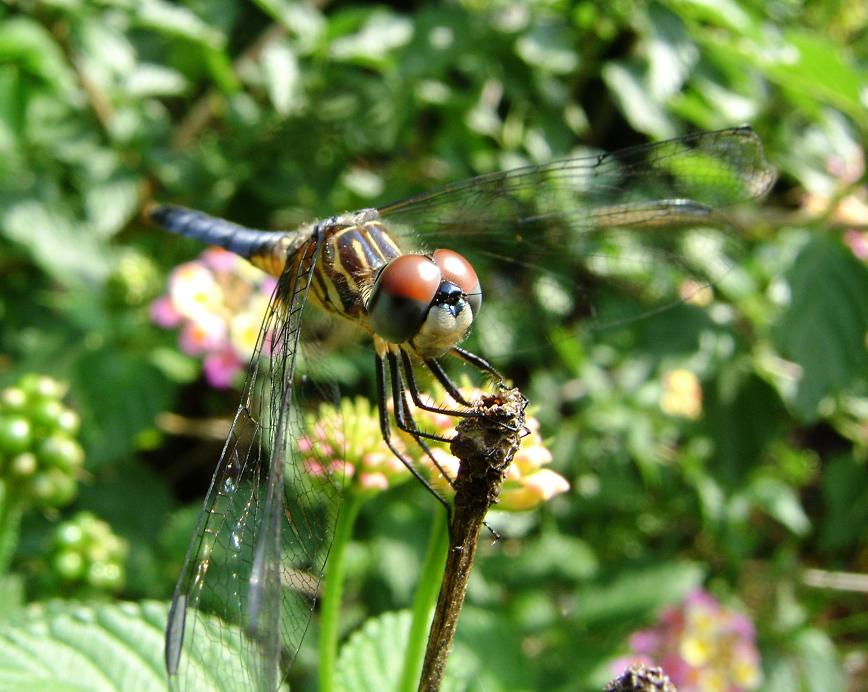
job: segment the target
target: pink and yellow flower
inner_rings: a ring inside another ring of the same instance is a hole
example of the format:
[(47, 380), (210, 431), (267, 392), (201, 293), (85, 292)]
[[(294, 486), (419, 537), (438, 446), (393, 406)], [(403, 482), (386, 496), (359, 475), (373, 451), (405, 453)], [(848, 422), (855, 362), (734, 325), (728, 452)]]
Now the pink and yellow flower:
[(205, 379), (213, 388), (231, 387), (253, 354), (272, 293), (276, 284), (274, 280), (234, 254), (219, 248), (208, 248), (196, 260), (182, 264), (174, 269), (169, 279), (167, 294), (151, 303), (151, 319), (162, 328), (179, 328), (179, 346), (186, 354), (202, 358)]
[(756, 644), (756, 634), (753, 624), (747, 617), (720, 604), (714, 597), (702, 590), (695, 590), (680, 605), (663, 610), (656, 626), (635, 632), (630, 638), (629, 643), (632, 654), (616, 662), (613, 667), (617, 675), (631, 664), (660, 665), (681, 692), (740, 692), (757, 689), (762, 681), (760, 659)]

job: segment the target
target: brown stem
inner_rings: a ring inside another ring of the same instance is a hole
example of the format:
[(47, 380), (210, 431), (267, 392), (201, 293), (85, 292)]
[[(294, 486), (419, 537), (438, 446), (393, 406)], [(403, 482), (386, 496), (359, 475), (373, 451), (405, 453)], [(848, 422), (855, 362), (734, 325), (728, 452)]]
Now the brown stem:
[(457, 433), (451, 444), (452, 453), (461, 461), (455, 482), (456, 491), (453, 520), (450, 529), (450, 549), (431, 628), (419, 688), (420, 692), (432, 692), (440, 689), (448, 656), (451, 650), (460, 613), (464, 600), (479, 537), (487, 511), (497, 500), (506, 471), (520, 445), (520, 440), (524, 433), (524, 409), (527, 401), (516, 388), (491, 396), (485, 396), (475, 404), (481, 415), (464, 419), (457, 428)]

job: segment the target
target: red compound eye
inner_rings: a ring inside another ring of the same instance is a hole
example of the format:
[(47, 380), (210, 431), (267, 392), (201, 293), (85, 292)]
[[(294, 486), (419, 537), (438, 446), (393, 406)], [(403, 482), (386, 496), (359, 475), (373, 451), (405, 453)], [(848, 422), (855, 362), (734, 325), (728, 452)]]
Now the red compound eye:
[(475, 271), (469, 261), (458, 253), (447, 249), (438, 249), (433, 254), (434, 261), (441, 270), (443, 280), (448, 281), (459, 287), (464, 294), (475, 317), (481, 308), (482, 298), (481, 288)]
[(375, 286), (367, 307), (371, 324), (375, 332), (384, 339), (392, 343), (402, 343), (413, 337), (421, 326), (442, 280), (440, 268), (427, 257), (419, 255), (403, 255), (390, 262), (380, 273), (375, 282)]

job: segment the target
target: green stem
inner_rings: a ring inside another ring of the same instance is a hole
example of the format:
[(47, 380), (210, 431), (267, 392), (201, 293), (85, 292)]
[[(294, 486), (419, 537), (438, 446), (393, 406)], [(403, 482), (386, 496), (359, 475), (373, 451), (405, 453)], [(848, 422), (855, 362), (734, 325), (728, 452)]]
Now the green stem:
[(339, 633), (339, 620), (346, 567), (346, 551), (362, 501), (358, 493), (349, 490), (338, 517), (325, 575), (323, 595), (321, 599), (319, 649), (319, 689), (323, 692), (331, 692), (334, 688), (334, 673), (337, 657)]
[(23, 503), (12, 496), (8, 483), (0, 478), (0, 578), (6, 573), (18, 542)]
[(427, 551), (413, 603), (412, 616), (405, 657), (398, 689), (401, 692), (412, 692), (417, 689), (426, 647), (427, 634), (437, 600), (444, 569), (449, 540), (445, 513), (439, 505), (435, 510)]

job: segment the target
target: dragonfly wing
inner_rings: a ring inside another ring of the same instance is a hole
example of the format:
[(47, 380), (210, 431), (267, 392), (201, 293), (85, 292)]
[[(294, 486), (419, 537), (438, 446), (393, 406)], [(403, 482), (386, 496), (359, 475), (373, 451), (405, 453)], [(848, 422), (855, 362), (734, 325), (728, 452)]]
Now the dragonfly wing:
[[(681, 302), (687, 293), (718, 283), (730, 268), (741, 243), (721, 209), (763, 196), (775, 180), (775, 171), (765, 160), (761, 141), (749, 127), (693, 135), (612, 153), (580, 157), (477, 177), (379, 209), (400, 242), (417, 244), (423, 252), (454, 244), (476, 267), (478, 274), (489, 277), (486, 297), (493, 281), (499, 293), (515, 287), (516, 302), (527, 304), (527, 291), (539, 292), (540, 281), (554, 282), (553, 291), (563, 293), (572, 303), (567, 309), (597, 327), (609, 327)], [(600, 301), (599, 285), (621, 284), (628, 301)]]
[(313, 492), (305, 474), (298, 471), (297, 441), (300, 433), (300, 412), (295, 400), (295, 370), (302, 315), (320, 245), (312, 242), (296, 265), (285, 270), (272, 297), (249, 370), (241, 402), (204, 504), (172, 602), (166, 636), (166, 664), (172, 685), (178, 689), (276, 689), (295, 656), (309, 624), (333, 531), (336, 496), (327, 497), (326, 503), (309, 501)]
[[(535, 216), (568, 212), (578, 208), (595, 208), (668, 199), (692, 199), (711, 207), (723, 207), (764, 195), (776, 179), (776, 172), (766, 161), (761, 140), (750, 127), (742, 127), (719, 131), (699, 133), (657, 143), (633, 147), (614, 152), (583, 156), (479, 176), (455, 183), (381, 207), (378, 211), (385, 217), (412, 219), (432, 228), (455, 223), (466, 232), (492, 233), (504, 221), (507, 209), (512, 221), (532, 220)], [(587, 220), (586, 227), (594, 227), (593, 220)]]

